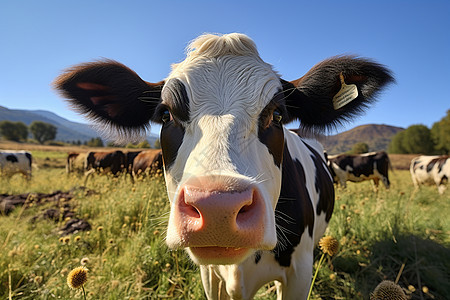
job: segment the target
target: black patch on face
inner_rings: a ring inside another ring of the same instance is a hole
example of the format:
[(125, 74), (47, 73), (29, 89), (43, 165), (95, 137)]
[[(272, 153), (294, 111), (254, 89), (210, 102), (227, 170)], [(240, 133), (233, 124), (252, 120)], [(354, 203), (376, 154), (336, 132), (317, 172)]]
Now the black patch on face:
[(162, 125), (160, 136), (162, 153), (163, 155), (164, 167), (166, 170), (169, 169), (174, 162), (176, 158), (178, 153), (178, 149), (179, 149), (183, 141), (185, 131), (183, 127), (179, 124), (172, 120)]
[[(273, 156), (274, 162), (279, 168), (283, 159), (284, 140), (284, 136), (282, 124), (283, 117), (286, 117), (286, 113), (283, 101), (282, 93), (277, 93), (273, 99), (270, 102), (263, 110), (260, 115), (259, 120), (258, 138), (260, 142), (267, 146), (269, 153)], [(282, 116), (281, 121), (272, 120), (272, 116), (276, 110)]]
[(12, 163), (17, 163), (18, 161), (17, 157), (14, 155), (7, 155), (6, 158), (6, 160)]
[(274, 162), (279, 168), (283, 159), (284, 137), (282, 126), (278, 124), (274, 124), (263, 130), (258, 130), (258, 137), (259, 141), (268, 147), (269, 153), (273, 156)]
[[(189, 100), (184, 84), (179, 79), (172, 79), (166, 83), (166, 84), (162, 94), (162, 102), (156, 109), (153, 119), (156, 122), (163, 124), (160, 135), (161, 147), (163, 155), (164, 166), (166, 170), (173, 164), (178, 154), (178, 150), (182, 144), (185, 132), (182, 122), (189, 122), (190, 117)], [(171, 119), (163, 122), (163, 116), (168, 112), (170, 113)]]
[[(186, 89), (184, 85), (180, 80), (176, 79), (172, 79), (167, 82), (165, 86), (161, 96), (164, 106), (168, 107), (174, 119), (183, 122), (188, 122), (190, 118), (189, 101), (187, 94)], [(157, 108), (157, 115), (161, 108)]]
[(289, 267), (291, 263), (291, 256), (296, 246), (300, 243), (301, 237), (308, 225), (308, 232), (311, 238), (313, 234), (315, 213), (306, 186), (306, 176), (304, 168), (298, 160), (293, 160), (286, 145), (285, 145), (283, 156), (282, 178), (281, 193), (275, 211), (277, 237), (278, 241), (274, 250), (275, 258), (281, 266)]
[(316, 190), (319, 194), (319, 201), (316, 208), (316, 214), (320, 215), (323, 211), (326, 215), (325, 221), (328, 222), (331, 218), (334, 207), (335, 197), (335, 193), (333, 183), (330, 179), (330, 170), (325, 162), (322, 160), (320, 155), (311, 147), (304, 142), (305, 146), (314, 154), (310, 156), (313, 160), (316, 168), (316, 177), (315, 186)]

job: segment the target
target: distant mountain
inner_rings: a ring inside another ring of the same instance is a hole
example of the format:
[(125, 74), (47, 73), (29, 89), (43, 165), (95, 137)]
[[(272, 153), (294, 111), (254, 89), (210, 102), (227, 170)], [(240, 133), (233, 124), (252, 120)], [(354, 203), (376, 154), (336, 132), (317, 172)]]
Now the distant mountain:
[(387, 125), (367, 124), (369, 125), (362, 125), (336, 135), (325, 137), (321, 142), (329, 155), (337, 154), (351, 150), (354, 144), (362, 142), (368, 144), (369, 148), (369, 151), (374, 151), (387, 150), (389, 144), (393, 136), (405, 128), (396, 127)]
[[(29, 126), (34, 121), (40, 121), (52, 124), (57, 127), (57, 133), (56, 140), (63, 141), (76, 141), (80, 140), (82, 142), (90, 140), (92, 138), (101, 137), (101, 134), (94, 130), (89, 125), (70, 121), (55, 114), (49, 111), (41, 110), (26, 110), (10, 109), (0, 106), (0, 121), (7, 120), (16, 122), (20, 121)], [(150, 144), (153, 145), (158, 136), (151, 133), (147, 138)]]
[[(329, 154), (333, 155), (351, 150), (352, 146), (357, 143), (361, 142), (368, 143), (370, 151), (387, 150), (388, 145), (393, 136), (400, 131), (405, 130), (403, 128), (386, 125), (369, 124), (356, 127), (352, 129), (339, 134), (326, 137), (320, 140)], [(89, 125), (70, 121), (59, 116), (49, 111), (41, 110), (22, 110), (10, 109), (0, 106), (0, 120), (20, 121), (28, 125), (35, 121), (41, 121), (52, 124), (58, 128), (56, 140), (63, 141), (75, 141), (79, 140), (83, 142), (96, 137), (101, 137), (101, 134), (92, 129)], [(147, 139), (152, 146), (158, 137), (156, 134), (148, 134)]]

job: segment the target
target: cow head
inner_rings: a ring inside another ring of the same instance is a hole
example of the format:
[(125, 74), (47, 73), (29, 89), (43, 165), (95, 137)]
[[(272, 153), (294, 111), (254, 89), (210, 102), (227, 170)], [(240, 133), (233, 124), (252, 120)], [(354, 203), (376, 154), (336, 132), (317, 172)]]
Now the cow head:
[[(284, 140), (283, 124), (298, 119), (304, 127), (320, 130), (340, 123), (356, 115), (371, 102), (379, 89), (393, 80), (388, 70), (370, 60), (345, 56), (328, 59), (313, 67), (305, 76), (291, 82), (281, 79), (271, 66), (260, 58), (253, 42), (246, 35), (231, 34), (222, 36), (205, 35), (198, 38), (192, 43), (183, 62), (173, 65), (172, 72), (164, 81), (157, 83), (144, 82), (136, 73), (119, 63), (107, 60), (79, 65), (67, 71), (55, 80), (55, 85), (78, 111), (118, 132), (123, 136), (130, 136), (145, 129), (151, 121), (162, 124), (161, 142), (168, 195), (171, 203), (167, 242), (170, 248), (188, 248), (191, 258), (198, 264), (224, 264), (239, 263), (256, 249), (273, 249), (277, 241), (275, 226), (274, 210), (280, 193)], [(335, 108), (332, 101), (344, 85), (351, 86), (358, 91), (347, 105)]]

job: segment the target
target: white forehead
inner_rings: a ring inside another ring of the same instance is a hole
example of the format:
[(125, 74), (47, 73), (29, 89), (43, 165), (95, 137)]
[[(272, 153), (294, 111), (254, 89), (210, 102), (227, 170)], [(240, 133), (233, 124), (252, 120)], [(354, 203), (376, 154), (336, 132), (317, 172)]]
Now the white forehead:
[(192, 42), (188, 48), (186, 60), (172, 66), (172, 72), (166, 80), (176, 78), (184, 83), (190, 103), (191, 118), (195, 117), (195, 113), (217, 114), (232, 113), (234, 109), (240, 111), (244, 108), (247, 113), (251, 114), (260, 112), (264, 107), (281, 88), (278, 74), (272, 70), (272, 66), (266, 63), (260, 58), (255, 45), (251, 39), (244, 35), (235, 33), (221, 36), (211, 35), (203, 35)]

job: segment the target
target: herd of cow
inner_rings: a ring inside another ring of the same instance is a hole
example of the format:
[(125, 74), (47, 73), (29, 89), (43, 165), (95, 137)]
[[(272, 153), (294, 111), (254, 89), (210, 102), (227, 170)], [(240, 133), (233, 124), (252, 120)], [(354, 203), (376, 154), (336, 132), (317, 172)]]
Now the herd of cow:
[[(91, 151), (87, 152), (70, 152), (67, 157), (66, 168), (67, 173), (83, 173), (87, 175), (95, 172), (102, 173), (111, 173), (116, 176), (120, 171), (130, 174), (133, 178), (141, 174), (163, 174), (163, 164), (162, 151), (158, 149), (140, 151), (123, 151), (119, 150), (100, 152)], [(387, 152), (381, 151), (354, 155), (347, 154), (331, 155), (325, 155), (329, 169), (335, 183), (345, 188), (347, 181), (354, 182), (360, 182), (372, 179), (376, 189), (381, 181), (387, 190), (390, 186), (388, 171), (392, 168)], [(445, 191), (450, 175), (450, 156), (427, 156), (423, 155), (411, 159), (410, 171), (413, 184), (417, 188), (422, 184), (435, 184), (441, 194)], [(0, 150), (0, 175), (7, 177), (20, 173), (31, 179), (32, 167), (32, 154), (26, 151)]]
[(133, 178), (141, 174), (149, 174), (153, 175), (158, 173), (162, 173), (162, 168), (163, 164), (162, 159), (162, 154), (161, 150), (153, 149), (140, 151), (123, 151), (119, 150), (104, 152), (96, 152), (92, 151), (88, 152), (74, 152), (68, 153), (66, 165), (66, 169), (67, 173), (71, 173), (75, 172), (82, 173), (86, 175), (96, 172), (105, 173), (109, 172), (116, 176), (119, 172), (125, 172), (132, 175)]
[[(111, 173), (116, 175), (120, 172), (126, 172), (134, 177), (143, 174), (147, 174), (154, 175), (162, 173), (162, 155), (161, 150), (154, 149), (139, 151), (123, 151), (119, 150), (103, 152), (97, 152), (93, 151), (85, 152), (69, 152), (67, 156), (66, 169), (66, 173), (83, 173), (86, 175), (96, 172), (101, 173)], [(4, 177), (10, 177), (15, 174), (23, 174), (26, 178), (31, 179), (32, 169), (32, 153), (22, 150), (18, 151), (12, 150), (0, 150), (0, 174)]]
[[(283, 126), (298, 119), (303, 127), (314, 132), (333, 127), (357, 116), (367, 108), (387, 85), (395, 81), (390, 69), (369, 59), (353, 56), (336, 56), (320, 62), (298, 79), (287, 81), (260, 57), (253, 41), (244, 34), (233, 33), (224, 35), (201, 35), (189, 45), (185, 61), (173, 65), (169, 77), (154, 83), (145, 81), (129, 68), (116, 61), (103, 60), (81, 64), (68, 69), (55, 80), (54, 86), (72, 107), (105, 129), (126, 139), (143, 132), (151, 121), (161, 125), (161, 150), (159, 166), (163, 168), (170, 206), (166, 243), (170, 249), (185, 249), (193, 261), (200, 266), (202, 282), (208, 299), (251, 299), (262, 285), (275, 280), (279, 299), (306, 299), (311, 281), (315, 246), (324, 233), (332, 214), (335, 198), (333, 180), (344, 186), (346, 181), (374, 180), (376, 186), (380, 180), (388, 188), (390, 184), (388, 179), (389, 159), (385, 153), (371, 153), (358, 156), (339, 156), (326, 159), (323, 148), (316, 140), (300, 136)], [(122, 152), (71, 155), (68, 166), (69, 171), (83, 161), (84, 171), (101, 169), (119, 173), (122, 167), (132, 173), (141, 165), (138, 154), (132, 159)], [(442, 193), (450, 175), (450, 159), (437, 157), (418, 157), (412, 162), (411, 169), (415, 185), (431, 179)], [(13, 152), (2, 154), (2, 169), (13, 170), (19, 160)]]

